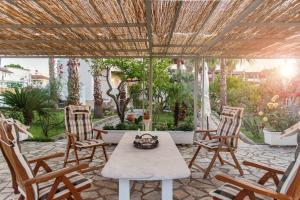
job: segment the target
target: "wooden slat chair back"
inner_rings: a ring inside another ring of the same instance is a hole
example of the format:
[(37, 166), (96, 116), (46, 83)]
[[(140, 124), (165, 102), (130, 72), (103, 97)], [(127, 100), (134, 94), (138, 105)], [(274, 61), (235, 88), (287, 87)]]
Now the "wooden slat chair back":
[[(242, 123), (243, 111), (245, 109), (237, 107), (224, 106), (222, 111), (220, 115), (220, 123), (218, 127), (216, 135), (225, 136), (239, 136), (240, 132), (240, 128)], [(236, 149), (238, 144), (238, 138), (240, 137), (232, 137), (234, 138), (230, 139), (230, 146)]]
[(65, 108), (65, 123), (66, 131), (70, 133), (75, 134), (78, 141), (93, 139), (92, 123), (91, 116), (91, 108), (88, 106), (79, 106), (71, 105), (66, 107)]
[[(226, 183), (216, 190), (211, 192), (210, 194), (213, 198), (217, 200), (240, 199), (258, 199), (262, 200), (267, 199), (283, 199), (300, 200), (300, 134), (298, 134), (298, 145), (295, 154), (295, 158), (288, 167), (285, 171), (281, 169), (275, 168), (270, 167), (263, 164), (251, 162), (252, 161), (244, 161), (244, 164), (250, 166), (266, 171), (266, 173), (255, 183), (231, 177), (225, 174), (218, 174), (216, 178)], [(265, 187), (264, 185), (269, 179), (273, 179), (275, 184), (277, 187), (276, 191)], [(278, 180), (278, 175), (282, 175), (281, 181)]]
[(8, 159), (11, 166), (14, 171), (19, 190), (23, 196), (27, 196), (28, 199), (38, 199), (38, 188), (37, 184), (32, 184), (31, 186), (25, 187), (23, 183), (27, 180), (33, 178), (34, 176), (29, 164), (26, 159), (21, 152), (19, 143), (18, 142), (15, 136), (16, 134), (15, 128), (13, 125), (2, 119), (0, 123), (0, 137), (1, 145), (3, 149), (3, 151)]
[[(189, 163), (189, 167), (195, 166), (199, 169), (204, 171), (204, 178), (206, 178), (214, 164), (215, 160), (218, 158), (222, 165), (226, 163), (238, 169), (241, 175), (243, 175), (243, 170), (242, 170), (238, 161), (234, 153), (238, 146), (238, 143), (243, 114), (243, 108), (236, 107), (224, 106), (220, 116), (220, 122), (217, 130), (211, 131), (203, 131), (205, 134), (202, 140), (196, 141), (198, 147), (192, 158), (191, 162)], [(202, 167), (195, 163), (195, 161), (202, 147), (209, 151), (215, 153), (207, 169), (205, 171)], [(231, 154), (234, 164), (222, 159), (220, 152), (228, 152)], [(215, 134), (211, 135), (212, 132), (215, 132)], [(204, 140), (207, 138), (208, 136), (208, 140)], [(201, 133), (202, 131), (197, 131)]]
[[(106, 162), (108, 160), (105, 147), (105, 144), (102, 138), (102, 134), (106, 134), (106, 132), (102, 130), (94, 128), (92, 125), (91, 112), (91, 108), (88, 106), (84, 106), (70, 105), (65, 108), (65, 121), (66, 133), (68, 140), (67, 148), (65, 157), (64, 166), (68, 163), (72, 162), (76, 162), (78, 165), (80, 160), (84, 160), (88, 159), (92, 162), (96, 148), (97, 147), (101, 147)], [(91, 155), (79, 157), (78, 150), (85, 149), (88, 148), (92, 148)], [(72, 148), (75, 154), (75, 159), (69, 161), (69, 153)], [(102, 166), (98, 166), (94, 168), (97, 169)]]

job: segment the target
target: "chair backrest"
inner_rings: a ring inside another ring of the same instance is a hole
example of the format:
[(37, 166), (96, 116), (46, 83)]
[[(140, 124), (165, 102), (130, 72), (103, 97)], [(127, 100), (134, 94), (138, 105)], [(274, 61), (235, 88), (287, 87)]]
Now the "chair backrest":
[[(217, 135), (224, 136), (240, 135), (239, 134), (242, 121), (243, 113), (244, 108), (225, 106), (224, 106), (220, 116), (221, 120), (217, 130)], [(237, 148), (238, 138), (237, 136), (236, 138), (230, 140), (231, 147), (236, 148)]]
[(17, 135), (16, 132), (15, 128), (13, 124), (7, 120), (3, 119), (0, 119), (0, 139), (1, 145), (3, 152), (8, 159), (8, 161), (12, 167), (15, 173), (16, 177), (16, 182), (17, 180), (19, 190), (26, 199), (38, 199), (38, 188), (37, 184), (32, 184), (31, 186), (25, 187), (23, 183), (27, 180), (34, 177), (34, 176), (29, 164), (26, 159), (21, 152), (19, 143), (15, 135)]
[(291, 163), (282, 177), (277, 188), (277, 192), (290, 195), (296, 198), (292, 198), (294, 199), (299, 199), (300, 197), (300, 133), (298, 133), (297, 140), (298, 143), (295, 154), (295, 160), (292, 162)]
[(91, 108), (88, 106), (80, 106), (70, 105), (66, 107), (65, 108), (65, 127), (67, 132), (72, 134), (76, 134), (77, 138), (77, 140), (81, 141), (83, 140), (92, 139), (93, 137), (92, 125), (91, 114)]

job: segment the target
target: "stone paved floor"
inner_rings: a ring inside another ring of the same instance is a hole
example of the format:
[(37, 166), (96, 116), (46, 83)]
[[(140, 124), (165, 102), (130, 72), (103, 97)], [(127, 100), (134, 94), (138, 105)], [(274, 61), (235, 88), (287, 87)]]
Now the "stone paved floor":
[[(174, 200), (187, 200), (210, 199), (208, 193), (221, 184), (221, 183), (212, 177), (219, 171), (235, 176), (239, 176), (238, 171), (227, 165), (221, 166), (217, 163), (212, 172), (210, 178), (205, 180), (202, 178), (203, 173), (192, 169), (192, 174), (190, 178), (174, 181)], [(292, 159), (295, 148), (281, 147), (273, 147), (262, 145), (255, 145), (241, 144), (238, 150), (237, 156), (240, 161), (242, 161), (246, 159), (261, 162), (270, 165), (286, 168)], [(113, 200), (118, 198), (118, 185), (116, 181), (101, 177), (99, 171), (87, 173), (87, 177), (92, 178), (94, 182), (91, 188), (83, 193), (83, 197), (86, 199)], [(156, 181), (148, 182), (136, 181), (132, 183), (131, 192), (131, 199), (136, 200), (140, 199), (151, 200), (156, 200), (160, 199), (160, 183)], [(64, 150), (66, 141), (64, 140), (59, 140), (55, 142), (49, 143), (26, 142), (22, 143), (22, 150), (28, 158)], [(9, 171), (1, 153), (0, 155), (0, 199), (17, 199), (17, 196), (12, 193), (11, 183)], [(244, 171), (245, 173), (244, 178), (256, 181), (262, 173), (255, 169), (243, 166)], [(178, 146), (183, 158), (189, 161), (196, 146)], [(201, 152), (201, 159), (199, 156), (197, 162), (204, 166), (207, 165), (212, 155)], [(62, 166), (62, 158), (48, 163), (54, 168), (58, 168)], [(108, 149), (110, 155), (115, 147), (115, 146), (109, 146)], [(96, 158), (95, 162), (98, 163), (102, 162), (100, 158)], [(229, 159), (225, 154), (223, 157)], [(272, 187), (271, 182), (268, 186)]]

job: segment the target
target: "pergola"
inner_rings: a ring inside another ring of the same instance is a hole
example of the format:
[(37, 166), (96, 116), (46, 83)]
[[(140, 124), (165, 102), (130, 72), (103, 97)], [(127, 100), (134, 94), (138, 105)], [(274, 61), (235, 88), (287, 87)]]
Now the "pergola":
[[(189, 0), (185, 1), (173, 0), (49, 0), (22, 0), (16, 1), (8, 0), (0, 2), (0, 56), (7, 57), (93, 57), (102, 58), (119, 57), (150, 58), (159, 57), (206, 58), (210, 57), (227, 58), (300, 58), (300, 0)], [(152, 112), (152, 94), (150, 81), (150, 115)], [(150, 63), (149, 77), (152, 81), (152, 67)], [(198, 65), (194, 71), (198, 74)]]

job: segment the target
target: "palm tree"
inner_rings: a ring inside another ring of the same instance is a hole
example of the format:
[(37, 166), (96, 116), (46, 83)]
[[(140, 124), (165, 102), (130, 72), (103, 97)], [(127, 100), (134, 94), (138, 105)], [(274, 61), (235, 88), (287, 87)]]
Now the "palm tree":
[(227, 105), (227, 85), (226, 81), (227, 73), (227, 67), (226, 62), (224, 58), (221, 58), (220, 61), (220, 72), (221, 70), (220, 79), (220, 90), (221, 104), (221, 108), (226, 105)]
[(49, 57), (49, 77), (50, 93), (50, 97), (52, 101), (53, 101), (56, 108), (58, 107), (58, 99), (57, 88), (57, 84), (55, 78), (55, 67), (54, 69), (55, 62), (54, 57)]
[(214, 58), (210, 58), (212, 59), (207, 59), (206, 61), (208, 65), (209, 71), (211, 72), (212, 76), (212, 83), (215, 79), (215, 74), (216, 66), (220, 63), (219, 61), (221, 60)]
[(68, 100), (68, 105), (78, 105), (80, 104), (79, 83), (79, 79), (78, 68), (80, 64), (79, 60), (76, 58), (70, 58), (67, 64), (68, 68), (68, 97), (67, 102)]
[(93, 77), (94, 83), (94, 116), (98, 118), (100, 118), (104, 116), (103, 100), (101, 86), (101, 81), (102, 71), (106, 69), (106, 65), (104, 63), (103, 59), (94, 59), (90, 61), (92, 62), (90, 65), (90, 71)]

